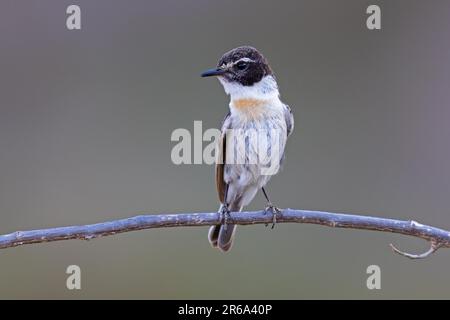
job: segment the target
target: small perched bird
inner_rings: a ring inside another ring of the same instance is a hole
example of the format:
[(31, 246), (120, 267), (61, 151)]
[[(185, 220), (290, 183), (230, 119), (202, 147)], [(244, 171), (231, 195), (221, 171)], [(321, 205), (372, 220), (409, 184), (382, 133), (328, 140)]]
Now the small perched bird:
[[(216, 68), (208, 70), (201, 74), (202, 77), (216, 76), (223, 86), (226, 93), (230, 96), (229, 111), (222, 124), (221, 135), (217, 150), (216, 175), (216, 185), (221, 205), (219, 211), (222, 218), (222, 224), (210, 227), (208, 238), (212, 246), (216, 247), (225, 252), (231, 249), (236, 229), (235, 225), (227, 223), (230, 218), (229, 212), (240, 211), (252, 201), (258, 191), (262, 191), (268, 203), (266, 210), (271, 210), (273, 217), (273, 226), (276, 221), (276, 215), (281, 211), (272, 204), (264, 187), (271, 177), (277, 173), (284, 154), (284, 150), (288, 136), (293, 132), (294, 120), (290, 107), (280, 100), (278, 86), (271, 68), (264, 56), (251, 46), (242, 46), (225, 53), (221, 58)], [(236, 161), (229, 154), (240, 156), (243, 161)], [(265, 139), (265, 148), (261, 148), (261, 138)], [(267, 166), (274, 169), (267, 171)]]

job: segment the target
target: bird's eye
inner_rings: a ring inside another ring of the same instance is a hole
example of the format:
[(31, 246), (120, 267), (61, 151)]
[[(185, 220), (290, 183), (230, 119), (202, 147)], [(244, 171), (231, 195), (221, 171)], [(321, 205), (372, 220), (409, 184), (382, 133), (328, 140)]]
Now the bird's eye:
[(241, 61), (240, 63), (239, 61), (236, 65), (236, 68), (239, 70), (245, 70), (247, 68), (248, 64), (245, 62)]

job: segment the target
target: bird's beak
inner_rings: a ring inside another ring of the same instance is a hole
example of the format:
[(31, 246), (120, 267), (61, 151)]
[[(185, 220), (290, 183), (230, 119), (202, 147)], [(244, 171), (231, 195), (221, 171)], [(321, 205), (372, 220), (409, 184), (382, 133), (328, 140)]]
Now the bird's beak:
[(217, 68), (214, 68), (207, 70), (201, 74), (201, 77), (205, 77), (218, 76), (223, 75), (226, 71), (225, 69)]

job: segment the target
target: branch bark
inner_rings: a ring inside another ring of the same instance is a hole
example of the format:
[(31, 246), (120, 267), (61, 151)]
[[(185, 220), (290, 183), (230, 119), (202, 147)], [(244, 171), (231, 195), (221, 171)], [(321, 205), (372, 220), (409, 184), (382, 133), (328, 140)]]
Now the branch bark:
[[(24, 231), (18, 231), (4, 235), (0, 235), (0, 249), (14, 247), (28, 244), (75, 239), (89, 240), (99, 237), (139, 230), (157, 228), (191, 226), (206, 226), (220, 224), (222, 219), (218, 213), (183, 213), (179, 214), (169, 214), (143, 215), (117, 220), (93, 224)], [(293, 209), (284, 209), (277, 217), (277, 223), (299, 223), (323, 225), (331, 227), (368, 230), (395, 233), (421, 238), (430, 242), (431, 246), (427, 252), (420, 254), (413, 254), (402, 252), (391, 244), (392, 249), (397, 253), (412, 259), (419, 259), (427, 257), (442, 247), (450, 247), (450, 232), (445, 230), (421, 224), (414, 221), (406, 221), (367, 216)], [(233, 212), (229, 221), (235, 224), (243, 225), (258, 224), (268, 224), (272, 222), (272, 214), (265, 211), (253, 211), (249, 212)]]

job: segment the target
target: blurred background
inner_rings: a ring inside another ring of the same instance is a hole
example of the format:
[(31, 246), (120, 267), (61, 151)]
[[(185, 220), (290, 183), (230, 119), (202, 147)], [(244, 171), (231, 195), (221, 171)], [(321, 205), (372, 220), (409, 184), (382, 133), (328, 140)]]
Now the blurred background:
[[(171, 161), (171, 132), (178, 127), (193, 131), (193, 120), (202, 120), (204, 129), (218, 127), (227, 111), (228, 100), (217, 80), (199, 78), (200, 71), (215, 65), (223, 52), (240, 45), (254, 45), (269, 59), (278, 79), (282, 98), (294, 111), (296, 128), (288, 143), (285, 168), (267, 187), (277, 206), (364, 214), (414, 220), (450, 230), (450, 105), (450, 1), (391, 1), (331, 0), (275, 1), (145, 0), (49, 1), (1, 0), (0, 7), (0, 234), (21, 230), (100, 222), (146, 213), (211, 212), (218, 209), (212, 165), (174, 165)], [(392, 253), (388, 245), (392, 242), (405, 251), (420, 252), (429, 248), (425, 241), (386, 233), (336, 229), (310, 225), (280, 224), (273, 230), (262, 225), (239, 227), (235, 247), (226, 255), (209, 247), (206, 227), (157, 229), (129, 233), (89, 241), (66, 241), (7, 249), (0, 252), (0, 298), (77, 298), (196, 299), (204, 298), (309, 299), (450, 298), (450, 250), (443, 250), (423, 261), (411, 261)], [(65, 270), (70, 263), (82, 267), (82, 290), (67, 291)], [(69, 32), (66, 27), (66, 7), (72, 3), (81, 6), (82, 30)], [(382, 30), (373, 32), (366, 28), (366, 7), (378, 3), (382, 12)], [(375, 263), (381, 267), (381, 290), (366, 289), (366, 267)], [(248, 209), (262, 209), (266, 202), (259, 194)]]

